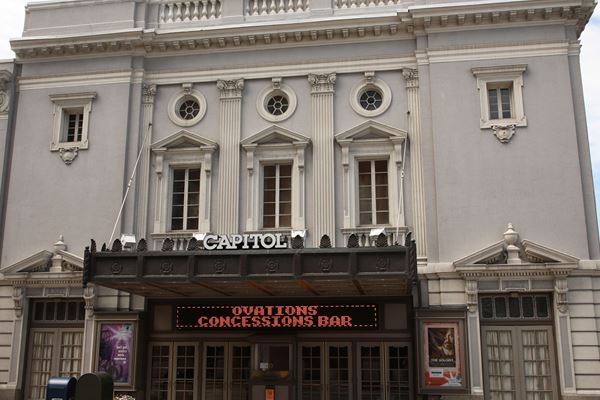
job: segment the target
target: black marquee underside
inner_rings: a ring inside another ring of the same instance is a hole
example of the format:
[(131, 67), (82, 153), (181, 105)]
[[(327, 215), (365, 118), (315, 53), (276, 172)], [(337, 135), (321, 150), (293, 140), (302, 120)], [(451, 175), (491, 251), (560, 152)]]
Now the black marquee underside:
[(84, 284), (91, 283), (151, 298), (236, 298), (303, 297), (322, 296), (331, 297), (392, 296), (410, 296), (416, 281), (417, 271), (415, 245), (412, 240), (407, 246), (400, 246), (357, 248), (322, 248), (267, 250), (127, 251), (96, 251), (94, 242), (91, 249), (86, 249), (84, 267)]

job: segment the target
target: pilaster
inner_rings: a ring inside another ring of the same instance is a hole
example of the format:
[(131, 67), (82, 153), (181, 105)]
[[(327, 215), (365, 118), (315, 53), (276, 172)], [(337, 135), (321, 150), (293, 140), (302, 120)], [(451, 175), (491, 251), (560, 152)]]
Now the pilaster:
[(418, 69), (404, 68), (402, 72), (406, 85), (408, 104), (408, 127), (411, 168), (412, 195), (413, 211), (413, 228), (417, 249), (417, 258), (420, 263), (427, 261), (427, 244), (424, 189), (422, 151), (421, 144), (422, 140), (421, 135), (420, 117), (419, 82)]
[(554, 299), (553, 303), (555, 319), (554, 318), (556, 337), (559, 378), (562, 395), (575, 394), (576, 390), (575, 372), (571, 339), (571, 324), (567, 297), (568, 289), (567, 273), (560, 271), (555, 271), (554, 292)]
[(314, 228), (311, 236), (314, 245), (318, 246), (320, 240), (323, 235), (328, 235), (332, 243), (335, 244), (335, 206), (334, 189), (335, 185), (334, 172), (334, 136), (333, 113), (333, 98), (335, 87), (336, 73), (328, 74), (309, 74), (308, 79), (311, 86), (311, 125), (313, 145), (313, 153), (314, 187), (313, 194)]
[(465, 282), (465, 292), (467, 300), (467, 306), (468, 310), (467, 314), (468, 346), (468, 353), (470, 370), (471, 394), (475, 396), (483, 396), (483, 382), (481, 344), (480, 326), (478, 304), (478, 283), (476, 279), (467, 279)]
[[(95, 344), (94, 343), (95, 330), (94, 323), (94, 308), (96, 297), (96, 290), (94, 284), (89, 284), (84, 289), (83, 297), (85, 302), (85, 313), (84, 328), (83, 349), (93, 349)], [(82, 358), (82, 373), (89, 373), (94, 370), (93, 361), (93, 353), (88, 351), (83, 353)]]
[(25, 354), (27, 338), (27, 331), (26, 331), (28, 316), (28, 303), (26, 296), (26, 288), (14, 286), (13, 289), (12, 299), (14, 303), (14, 310), (13, 333), (11, 343), (11, 351), (7, 387), (14, 389), (19, 389), (23, 387), (23, 373), (25, 361)]
[(152, 124), (154, 103), (157, 87), (155, 84), (144, 84), (142, 90), (142, 115), (141, 130), (139, 135), (143, 149), (139, 167), (137, 191), (138, 205), (136, 216), (136, 221), (135, 232), (140, 238), (147, 237), (147, 225), (148, 217), (147, 213), (149, 193), (150, 165), (150, 159), (151, 155), (150, 146), (152, 142)]
[(241, 118), (241, 100), (244, 83), (243, 79), (235, 80), (219, 80), (216, 85), (220, 92), (220, 140), (218, 197), (217, 232), (223, 234), (230, 234), (237, 233), (239, 229), (239, 190), (240, 160)]

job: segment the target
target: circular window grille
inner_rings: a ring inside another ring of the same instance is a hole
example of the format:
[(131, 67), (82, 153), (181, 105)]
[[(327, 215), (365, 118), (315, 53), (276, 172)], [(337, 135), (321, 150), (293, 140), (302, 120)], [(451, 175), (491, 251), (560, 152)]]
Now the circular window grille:
[(179, 115), (182, 119), (187, 120), (191, 120), (195, 118), (199, 114), (200, 110), (200, 106), (198, 102), (194, 100), (189, 99), (181, 103), (178, 110)]
[(363, 92), (360, 97), (359, 101), (362, 108), (368, 111), (372, 111), (380, 108), (383, 102), (383, 96), (379, 91), (370, 89)]
[(276, 95), (269, 98), (266, 105), (267, 111), (271, 114), (275, 116), (279, 116), (283, 114), (288, 110), (289, 106), (289, 102), (286, 96), (280, 95)]

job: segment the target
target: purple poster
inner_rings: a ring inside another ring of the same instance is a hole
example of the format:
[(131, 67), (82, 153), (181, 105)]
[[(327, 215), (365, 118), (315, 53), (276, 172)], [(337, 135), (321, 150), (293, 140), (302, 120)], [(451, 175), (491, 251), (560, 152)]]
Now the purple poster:
[(101, 324), (100, 329), (99, 356), (97, 370), (105, 372), (111, 375), (115, 383), (129, 383), (131, 359), (133, 344), (133, 324), (129, 323), (121, 323), (119, 324)]

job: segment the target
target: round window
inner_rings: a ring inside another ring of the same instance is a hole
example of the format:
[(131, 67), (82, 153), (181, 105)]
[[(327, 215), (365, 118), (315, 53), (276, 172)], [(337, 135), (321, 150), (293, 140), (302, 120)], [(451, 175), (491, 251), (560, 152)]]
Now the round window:
[(287, 97), (283, 95), (274, 95), (269, 98), (266, 105), (267, 111), (271, 114), (275, 116), (279, 116), (285, 113), (288, 109), (289, 105), (289, 101)]
[(186, 100), (180, 104), (178, 112), (180, 117), (185, 120), (192, 120), (198, 115), (200, 110), (200, 106), (198, 102), (194, 100), (190, 99)]
[(360, 97), (359, 101), (362, 108), (368, 111), (373, 111), (381, 107), (383, 103), (383, 98), (382, 93), (376, 90), (370, 89), (363, 92)]
[(389, 85), (381, 79), (373, 78), (367, 79), (365, 78), (355, 84), (350, 93), (349, 101), (352, 108), (359, 115), (370, 118), (383, 114), (390, 106), (392, 99), (392, 93)]
[(293, 90), (288, 86), (284, 84), (280, 84), (279, 87), (275, 88), (271, 86), (265, 87), (259, 94), (257, 98), (256, 108), (259, 115), (264, 119), (270, 122), (280, 122), (289, 118), (295, 111), (297, 104), (297, 99)]
[(191, 90), (186, 93), (182, 91), (175, 93), (170, 99), (168, 107), (168, 115), (172, 122), (179, 126), (192, 126), (199, 122), (204, 116), (206, 112), (206, 101), (202, 93), (196, 90)]

